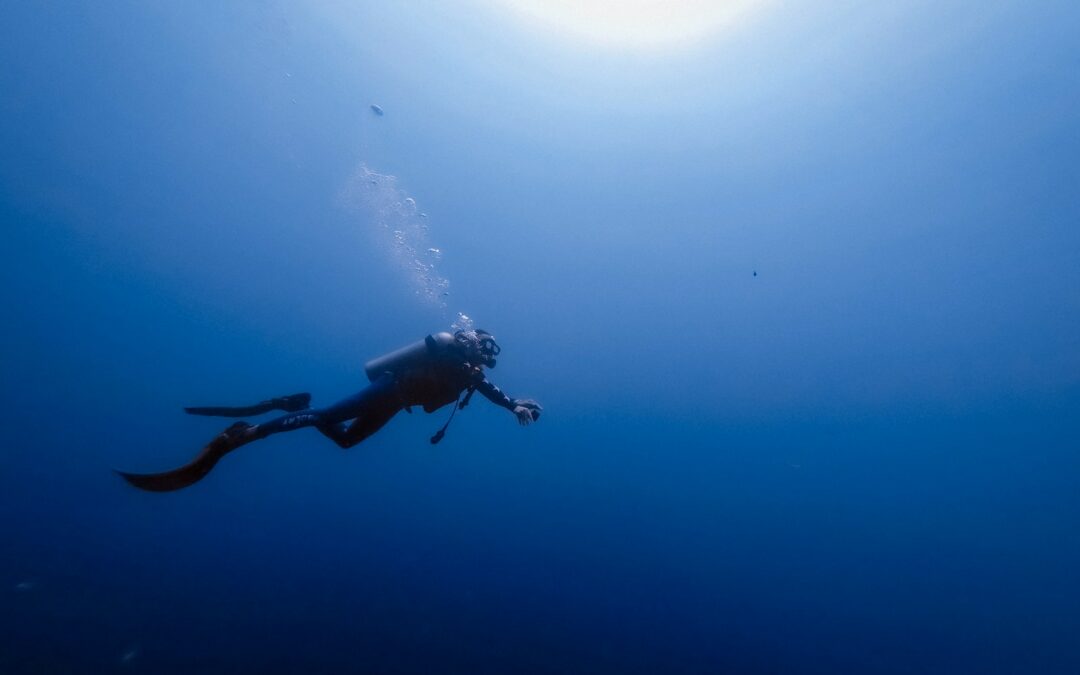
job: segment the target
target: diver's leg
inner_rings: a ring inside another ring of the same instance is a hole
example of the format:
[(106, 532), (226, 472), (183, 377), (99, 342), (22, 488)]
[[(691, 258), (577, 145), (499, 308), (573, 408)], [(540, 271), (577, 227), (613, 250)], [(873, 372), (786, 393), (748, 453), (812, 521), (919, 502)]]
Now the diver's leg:
[(236, 449), (251, 442), (279, 432), (310, 426), (318, 426), (342, 421), (351, 417), (343, 410), (331, 410), (329, 414), (323, 410), (307, 410), (290, 413), (258, 425), (251, 425), (239, 420), (216, 437), (188, 464), (170, 471), (151, 474), (117, 473), (133, 486), (150, 491), (162, 492), (177, 490), (191, 485), (205, 477), (221, 458)]
[(347, 449), (358, 444), (379, 430), (402, 408), (398, 405), (375, 405), (365, 409), (351, 424), (340, 423), (317, 426), (318, 430), (337, 444), (340, 448)]
[(323, 424), (331, 420), (339, 422), (350, 418), (327, 416), (326, 411), (306, 410), (287, 414), (260, 425), (251, 425), (245, 422), (236, 422), (216, 437), (188, 464), (173, 470), (154, 474), (138, 474), (118, 472), (128, 483), (145, 490), (161, 492), (177, 490), (189, 486), (202, 479), (225, 455), (242, 446), (271, 434), (303, 427)]
[[(363, 390), (324, 409), (312, 409), (300, 411), (251, 427), (246, 433), (253, 439), (262, 438), (272, 434), (304, 427), (313, 426), (343, 447), (351, 447), (379, 429), (402, 407), (396, 391), (396, 387), (392, 376), (387, 375), (375, 381)], [(351, 419), (357, 420), (346, 427), (343, 423)]]
[(265, 400), (251, 406), (221, 406), (187, 407), (183, 409), (189, 414), (209, 416), (244, 417), (254, 416), (275, 410), (280, 410), (288, 412), (293, 412), (306, 409), (310, 406), (311, 393), (298, 393), (292, 395)]
[(378, 380), (359, 394), (334, 406), (342, 414), (347, 414), (346, 419), (354, 418), (350, 425), (340, 421), (328, 421), (315, 427), (322, 433), (344, 449), (353, 447), (383, 427), (402, 407), (392, 378), (385, 377)]
[[(344, 447), (349, 447), (376, 430), (392, 417), (400, 408), (392, 378), (382, 378), (359, 393), (323, 410), (303, 410), (287, 414), (258, 425), (237, 422), (213, 439), (192, 462), (175, 470), (154, 474), (137, 474), (117, 472), (132, 485), (150, 491), (171, 491), (186, 487), (202, 479), (224, 455), (246, 444), (273, 434), (313, 425), (321, 430), (332, 428), (347, 420), (367, 416), (368, 421), (358, 426), (355, 421), (338, 438), (322, 431)], [(365, 429), (367, 434), (357, 437)]]
[(263, 423), (249, 426), (245, 433), (246, 441), (261, 439), (274, 434), (311, 426), (320, 427), (330, 424), (339, 423), (350, 417), (341, 417), (333, 413), (332, 409), (307, 409), (283, 415)]

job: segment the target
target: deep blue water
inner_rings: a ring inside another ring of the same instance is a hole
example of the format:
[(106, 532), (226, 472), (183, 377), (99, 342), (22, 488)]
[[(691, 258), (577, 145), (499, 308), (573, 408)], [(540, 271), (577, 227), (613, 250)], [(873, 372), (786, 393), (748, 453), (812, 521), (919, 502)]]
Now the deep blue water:
[[(657, 53), (592, 46), (529, 25), (489, 3), (143, 3), (120, 1), (5, 4), (0, 15), (0, 219), (3, 224), (0, 488), (0, 673), (464, 672), (615, 673), (1080, 673), (1080, 442), (1080, 9), (1066, 2), (777, 3), (698, 45)], [(343, 452), (309, 429), (275, 436), (231, 454), (203, 481), (181, 493), (145, 494), (126, 486), (111, 470), (158, 471), (188, 461), (226, 422), (183, 415), (182, 405), (243, 403), (308, 389), (322, 405), (361, 388), (365, 360), (451, 325), (461, 311), (498, 336), (504, 352), (490, 377), (512, 395), (539, 398), (545, 417), (528, 429), (478, 398), (435, 447), (427, 442), (447, 413), (401, 415), (363, 445)]]

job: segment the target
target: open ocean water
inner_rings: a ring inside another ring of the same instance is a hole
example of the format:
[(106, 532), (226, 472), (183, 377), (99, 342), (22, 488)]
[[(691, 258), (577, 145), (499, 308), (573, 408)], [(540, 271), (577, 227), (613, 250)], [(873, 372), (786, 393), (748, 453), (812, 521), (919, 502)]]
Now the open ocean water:
[[(626, 3), (552, 0), (167, 2), (6, 2), (0, 10), (0, 523), (0, 673), (1079, 673), (1080, 649), (1080, 5), (1065, 1)], [(304, 390), (323, 406), (365, 387), (365, 361), (455, 323), (489, 329), (503, 347), (491, 379), (513, 396), (539, 399), (545, 415), (528, 429), (478, 396), (436, 446), (427, 442), (449, 413), (399, 415), (365, 443), (344, 452), (311, 429), (276, 435), (231, 453), (206, 479), (183, 491), (154, 495), (130, 488), (112, 470), (159, 471), (185, 463), (229, 421), (184, 415), (182, 406), (243, 404)]]

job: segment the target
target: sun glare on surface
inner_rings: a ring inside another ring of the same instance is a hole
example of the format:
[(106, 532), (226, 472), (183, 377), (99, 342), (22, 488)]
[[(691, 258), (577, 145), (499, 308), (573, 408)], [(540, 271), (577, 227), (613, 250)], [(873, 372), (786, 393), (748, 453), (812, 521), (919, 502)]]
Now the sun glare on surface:
[(660, 49), (691, 45), (732, 24), (752, 9), (763, 4), (763, 0), (493, 0), (535, 22), (591, 42), (619, 48)]

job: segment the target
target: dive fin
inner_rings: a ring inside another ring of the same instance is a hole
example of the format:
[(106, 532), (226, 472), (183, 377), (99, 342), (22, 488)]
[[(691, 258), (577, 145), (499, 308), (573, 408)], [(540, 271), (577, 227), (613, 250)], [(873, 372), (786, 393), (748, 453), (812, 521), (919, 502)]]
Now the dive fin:
[(311, 394), (304, 392), (273, 399), (273, 403), (278, 410), (289, 412), (296, 412), (310, 408)]
[(143, 490), (155, 492), (166, 492), (178, 490), (190, 486), (206, 476), (222, 457), (244, 444), (245, 440), (240, 433), (250, 427), (246, 422), (237, 422), (210, 442), (193, 461), (181, 467), (166, 472), (147, 474), (130, 473), (117, 470), (115, 472), (130, 484)]
[(287, 412), (295, 412), (310, 407), (311, 394), (305, 392), (263, 401), (254, 405), (233, 407), (227, 406), (184, 407), (184, 411), (189, 414), (207, 416), (242, 417), (248, 417), (262, 414), (274, 410), (279, 410)]

